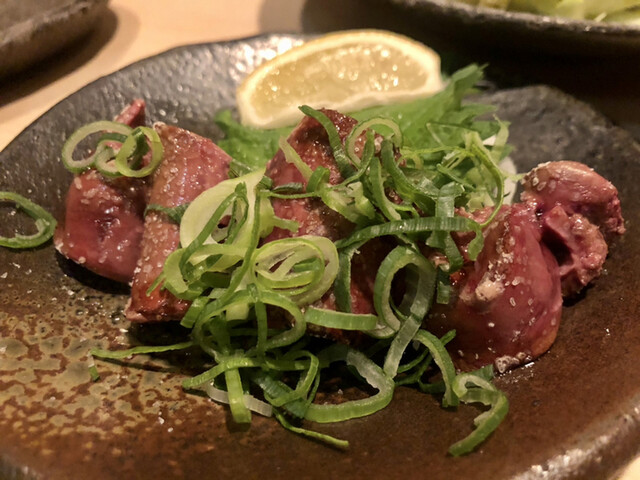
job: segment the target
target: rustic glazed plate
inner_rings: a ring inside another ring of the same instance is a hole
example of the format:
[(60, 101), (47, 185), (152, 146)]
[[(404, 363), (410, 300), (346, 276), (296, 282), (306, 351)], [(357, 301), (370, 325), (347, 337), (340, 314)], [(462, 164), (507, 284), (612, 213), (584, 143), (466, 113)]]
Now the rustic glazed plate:
[(560, 18), (521, 12), (504, 11), (490, 8), (473, 6), (456, 0), (377, 0), (395, 5), (414, 21), (418, 17), (434, 37), (444, 36), (474, 48), (491, 47), (503, 50), (521, 50), (556, 55), (576, 55), (583, 56), (632, 54), (640, 52), (640, 25), (630, 25)]
[[(468, 406), (452, 412), (440, 408), (437, 399), (400, 387), (390, 407), (368, 418), (317, 428), (352, 442), (348, 452), (337, 451), (286, 432), (273, 419), (255, 418), (249, 429), (234, 427), (226, 410), (200, 396), (183, 392), (179, 383), (189, 373), (171, 357), (157, 359), (137, 358), (127, 365), (99, 362), (100, 382), (90, 382), (87, 353), (91, 346), (120, 348), (150, 333), (132, 329), (122, 316), (127, 294), (121, 288), (78, 271), (56, 256), (52, 245), (26, 252), (0, 251), (0, 478), (89, 478), (96, 480), (131, 478), (359, 478), (588, 479), (607, 478), (637, 452), (640, 442), (640, 338), (639, 306), (640, 212), (637, 201), (640, 194), (640, 149), (631, 137), (586, 106), (559, 92), (543, 86), (485, 94), (480, 100), (497, 104), (499, 117), (511, 121), (512, 156), (521, 171), (541, 162), (568, 158), (588, 163), (618, 186), (629, 233), (612, 246), (605, 273), (578, 301), (566, 305), (557, 343), (534, 364), (502, 376), (496, 383), (506, 391), (512, 407), (506, 420), (477, 452), (459, 459), (446, 455), (448, 446), (468, 433), (477, 409)], [(63, 211), (63, 197), (71, 179), (58, 160), (64, 137), (86, 122), (114, 116), (132, 97), (144, 97), (149, 105), (149, 119), (174, 123), (215, 138), (219, 135), (212, 123), (214, 111), (233, 106), (235, 85), (257, 64), (302, 40), (299, 36), (271, 35), (244, 40), (182, 47), (140, 62), (97, 81), (64, 100), (31, 125), (0, 154), (0, 190), (15, 190), (42, 204), (59, 216)], [(20, 218), (3, 213), (3, 229), (13, 229)]]
[(108, 0), (3, 0), (0, 4), (0, 77), (18, 72), (59, 51), (89, 32), (96, 24), (107, 8)]

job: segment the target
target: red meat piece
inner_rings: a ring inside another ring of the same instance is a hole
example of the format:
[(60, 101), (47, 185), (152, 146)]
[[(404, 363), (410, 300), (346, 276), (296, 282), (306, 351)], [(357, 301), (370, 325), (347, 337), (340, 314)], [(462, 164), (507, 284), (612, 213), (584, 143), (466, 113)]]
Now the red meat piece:
[[(263, 242), (267, 242), (282, 238), (306, 235), (317, 235), (336, 240), (346, 237), (353, 231), (354, 225), (339, 214), (329, 208), (320, 199), (280, 199), (274, 198), (272, 202), (275, 213), (279, 217), (297, 221), (299, 225), (298, 231), (294, 233), (277, 227)], [(303, 161), (313, 170), (321, 166), (330, 170), (330, 184), (340, 183), (343, 179), (338, 169), (326, 131), (322, 125), (313, 118), (305, 117), (289, 136), (288, 141)], [(373, 288), (377, 269), (390, 248), (382, 242), (373, 240), (367, 243), (354, 256), (352, 261), (351, 294), (352, 312), (360, 314), (375, 313), (373, 302)], [(287, 162), (281, 149), (267, 165), (266, 175), (272, 179), (275, 187), (295, 182), (306, 185), (306, 181), (294, 164)], [(334, 124), (343, 142), (357, 123), (355, 119), (332, 110), (322, 110)], [(353, 341), (356, 336), (332, 329), (315, 329), (313, 333), (329, 336), (335, 339), (347, 342)], [(336, 311), (336, 299), (331, 289), (313, 306)], [(364, 136), (358, 141), (364, 143)]]
[(440, 335), (452, 329), (456, 329), (456, 336), (448, 347), (457, 365), (466, 370), (493, 363), (501, 371), (534, 359), (546, 351), (554, 341), (560, 322), (562, 302), (558, 264), (550, 251), (541, 241), (541, 228), (533, 212), (524, 205), (504, 206), (497, 218), (484, 230), (485, 246), (475, 262), (466, 263), (462, 270), (453, 277), (454, 295), (448, 305), (434, 305), (426, 322), (426, 328)]
[(520, 200), (535, 207), (539, 213), (547, 212), (559, 205), (568, 215), (581, 214), (592, 223), (601, 229), (603, 236), (608, 240), (625, 232), (624, 222), (621, 213), (621, 208), (617, 190), (613, 184), (598, 174), (591, 168), (581, 163), (569, 161), (560, 161), (541, 164), (526, 175), (522, 182), (524, 190)]
[[(75, 177), (67, 194), (65, 219), (59, 223), (54, 236), (54, 245), (62, 255), (101, 276), (120, 282), (127, 283), (131, 280), (140, 251), (143, 228), (143, 217), (147, 188), (145, 179), (119, 178), (115, 180), (108, 180), (95, 171), (90, 170)], [(145, 105), (143, 100), (134, 100), (114, 120), (135, 127), (144, 123), (145, 115)]]
[[(175, 207), (192, 201), (201, 193), (227, 178), (231, 158), (210, 140), (183, 129), (158, 123), (155, 128), (160, 136), (164, 150), (164, 160), (153, 175), (149, 203), (166, 207)], [(151, 211), (146, 214), (141, 252), (134, 274), (130, 300), (125, 312), (128, 319), (137, 322), (180, 320), (189, 306), (189, 302), (178, 299), (168, 291), (157, 288), (147, 295), (147, 291), (161, 272), (167, 256), (179, 246), (179, 226), (163, 213), (156, 211)]]
[(143, 215), (145, 203), (145, 189), (140, 182), (131, 182), (126, 179), (107, 182), (96, 170), (90, 170), (75, 177), (67, 194), (65, 219), (55, 228), (54, 245), (61, 254), (99, 275), (116, 281), (125, 283), (130, 281), (139, 255), (143, 228)]
[(541, 219), (544, 235), (543, 240), (551, 249), (558, 261), (562, 287), (563, 295), (570, 296), (578, 292), (600, 275), (609, 249), (600, 229), (580, 214), (569, 215), (561, 206), (557, 206), (542, 215)]

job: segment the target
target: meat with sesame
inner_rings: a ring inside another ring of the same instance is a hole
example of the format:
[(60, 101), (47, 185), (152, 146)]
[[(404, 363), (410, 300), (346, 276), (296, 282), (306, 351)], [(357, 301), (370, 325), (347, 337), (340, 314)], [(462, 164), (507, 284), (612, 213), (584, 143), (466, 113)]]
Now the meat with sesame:
[[(585, 165), (565, 161), (542, 164), (523, 177), (522, 203), (504, 207), (491, 224), (484, 230), (485, 244), (477, 260), (473, 263), (466, 255), (466, 247), (471, 238), (468, 233), (454, 236), (466, 259), (463, 269), (452, 275), (453, 295), (448, 304), (434, 306), (426, 323), (426, 327), (440, 334), (456, 329), (456, 336), (448, 347), (458, 367), (467, 370), (493, 363), (500, 372), (538, 358), (553, 344), (560, 322), (563, 296), (574, 295), (599, 276), (608, 252), (607, 242), (625, 231), (616, 189), (612, 184)], [(481, 222), (487, 218), (488, 208), (470, 214), (463, 211), (457, 212)]]
[[(125, 178), (107, 179), (94, 170), (89, 170), (75, 177), (67, 193), (65, 218), (59, 223), (54, 236), (54, 245), (62, 255), (101, 276), (120, 282), (127, 283), (131, 281), (140, 250), (144, 221), (143, 217), (147, 193), (147, 179)], [(143, 100), (134, 100), (114, 120), (135, 127), (143, 124), (145, 120), (145, 105)]]
[[(231, 158), (210, 140), (183, 129), (157, 123), (154, 127), (161, 139), (164, 151), (163, 162), (153, 175), (149, 203), (165, 207), (174, 207), (191, 202), (201, 193), (227, 178)], [(138, 322), (180, 320), (189, 306), (188, 302), (177, 298), (167, 290), (157, 288), (148, 294), (147, 291), (162, 271), (165, 261), (169, 254), (179, 246), (179, 226), (164, 213), (152, 209), (145, 217), (144, 232), (141, 251), (134, 274), (130, 300), (125, 311), (128, 320)]]

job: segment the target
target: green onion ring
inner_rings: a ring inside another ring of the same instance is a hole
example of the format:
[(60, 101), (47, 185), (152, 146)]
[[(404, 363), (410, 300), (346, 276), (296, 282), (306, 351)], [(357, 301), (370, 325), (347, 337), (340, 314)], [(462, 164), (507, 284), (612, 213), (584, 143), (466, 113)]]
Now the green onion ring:
[[(492, 406), (489, 410), (474, 418), (475, 430), (465, 438), (452, 445), (449, 449), (449, 453), (454, 456), (459, 456), (470, 452), (487, 438), (499, 425), (508, 413), (509, 405), (507, 397), (487, 380), (471, 373), (458, 375), (453, 385), (454, 390), (464, 403), (481, 403)], [(471, 388), (467, 387), (468, 383), (472, 384)]]
[(347, 238), (336, 241), (336, 246), (339, 250), (360, 242), (383, 236), (438, 231), (474, 231), (476, 235), (469, 245), (469, 255), (471, 259), (475, 259), (482, 248), (483, 240), (482, 233), (477, 222), (465, 217), (455, 216), (457, 217), (422, 217), (397, 221), (374, 225), (362, 228)]
[(445, 394), (443, 400), (443, 406), (447, 407), (459, 405), (459, 399), (454, 389), (454, 383), (456, 376), (455, 367), (441, 340), (426, 330), (420, 329), (413, 338), (428, 348), (436, 364), (440, 368), (445, 385)]
[[(321, 297), (332, 285), (338, 272), (338, 254), (334, 244), (328, 238), (313, 236), (303, 236), (292, 238), (286, 238), (267, 243), (257, 250), (252, 261), (253, 269), (252, 275), (255, 279), (256, 283), (266, 289), (275, 290), (282, 294), (287, 294), (299, 305), (309, 304)], [(295, 273), (295, 266), (312, 259), (318, 259), (321, 263), (321, 269), (311, 277), (308, 283), (303, 282), (305, 276), (309, 277), (309, 272)], [(293, 286), (304, 287), (286, 291)]]
[(349, 178), (354, 172), (354, 170), (345, 151), (337, 129), (333, 122), (322, 112), (305, 105), (299, 107), (300, 110), (306, 115), (314, 119), (323, 126), (327, 133), (329, 142), (333, 152), (333, 155), (341, 175), (343, 179)]
[(355, 314), (343, 312), (338, 312), (331, 310), (326, 310), (313, 307), (308, 307), (305, 312), (305, 320), (309, 323), (327, 328), (334, 328), (344, 330), (355, 330), (364, 331), (373, 330), (376, 326), (378, 319), (376, 315), (370, 314)]
[(79, 128), (68, 137), (63, 146), (61, 153), (61, 159), (66, 168), (73, 173), (78, 174), (93, 166), (98, 150), (93, 154), (81, 160), (73, 160), (73, 154), (79, 144), (86, 138), (94, 134), (104, 132), (112, 132), (128, 136), (133, 132), (133, 129), (127, 125), (111, 121), (98, 121), (90, 123)]
[(305, 417), (308, 420), (320, 423), (329, 423), (338, 422), (370, 415), (386, 407), (392, 399), (395, 385), (392, 379), (377, 365), (362, 353), (342, 345), (334, 345), (323, 351), (327, 362), (344, 361), (348, 365), (354, 367), (360, 375), (373, 387), (380, 391), (369, 398), (348, 401), (337, 405), (317, 404), (310, 404)]
[(345, 147), (348, 157), (354, 165), (359, 166), (360, 160), (355, 151), (356, 143), (361, 134), (373, 126), (382, 126), (388, 128), (393, 133), (390, 137), (396, 147), (400, 147), (402, 144), (402, 133), (397, 123), (392, 120), (380, 117), (377, 117), (360, 123), (354, 127), (347, 137), (345, 143)]
[(0, 191), (0, 201), (7, 201), (12, 202), (34, 220), (37, 232), (31, 235), (24, 235), (16, 233), (14, 237), (10, 237), (0, 236), (0, 246), (16, 249), (25, 249), (39, 246), (51, 239), (53, 236), (57, 223), (53, 216), (42, 207), (28, 199), (14, 192)]
[(300, 157), (296, 151), (283, 136), (279, 139), (278, 146), (282, 151), (287, 162), (293, 164), (298, 170), (304, 179), (304, 180), (308, 182), (314, 172)]
[[(147, 127), (137, 127), (128, 137), (122, 145), (115, 159), (115, 164), (118, 171), (124, 176), (138, 178), (147, 176), (154, 172), (161, 162), (163, 157), (163, 148), (162, 143), (158, 134), (154, 129)], [(148, 165), (138, 169), (132, 169), (128, 162), (130, 157), (134, 156), (139, 148), (138, 139), (136, 135), (139, 131), (148, 140), (151, 150), (151, 159)]]

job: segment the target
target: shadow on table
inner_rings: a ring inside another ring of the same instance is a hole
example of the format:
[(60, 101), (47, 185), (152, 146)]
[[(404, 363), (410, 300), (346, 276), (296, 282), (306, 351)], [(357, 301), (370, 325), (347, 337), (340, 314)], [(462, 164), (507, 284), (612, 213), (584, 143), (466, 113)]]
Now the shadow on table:
[(51, 83), (65, 76), (84, 65), (100, 51), (114, 35), (118, 22), (116, 15), (108, 8), (105, 13), (96, 24), (96, 28), (54, 55), (19, 73), (0, 79), (0, 107), (26, 96)]

